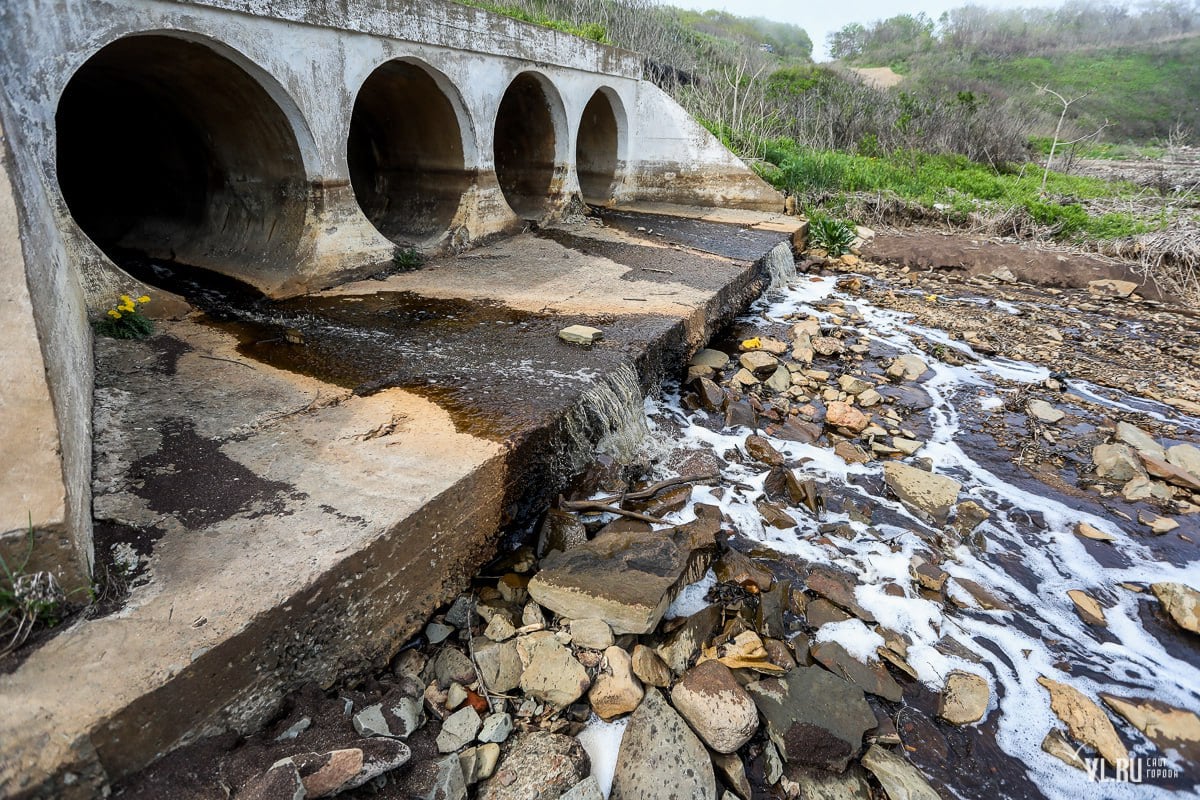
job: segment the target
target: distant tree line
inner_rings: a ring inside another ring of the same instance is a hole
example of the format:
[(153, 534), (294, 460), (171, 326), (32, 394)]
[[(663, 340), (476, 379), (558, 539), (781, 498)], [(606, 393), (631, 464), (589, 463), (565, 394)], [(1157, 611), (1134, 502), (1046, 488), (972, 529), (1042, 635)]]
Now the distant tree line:
[(851, 23), (827, 36), (831, 57), (859, 63), (893, 63), (913, 54), (939, 47), (993, 57), (1046, 54), (1089, 47), (1129, 45), (1200, 34), (1200, 0), (1151, 0), (1134, 5), (1074, 0), (1058, 8), (993, 9), (970, 4), (944, 13), (936, 22), (924, 14), (903, 14), (866, 24)]

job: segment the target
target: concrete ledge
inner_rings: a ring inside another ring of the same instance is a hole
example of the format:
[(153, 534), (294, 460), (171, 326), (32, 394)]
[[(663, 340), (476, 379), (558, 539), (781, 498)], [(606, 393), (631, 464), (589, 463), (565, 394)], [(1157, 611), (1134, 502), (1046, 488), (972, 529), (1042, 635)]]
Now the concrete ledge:
[[(595, 411), (598, 396), (611, 400), (655, 382), (745, 306), (766, 284), (760, 262), (715, 256), (588, 223), (505, 240), (464, 257), (440, 260), (416, 271), (279, 304), (275, 313), (321, 320), (301, 346), (272, 345), (252, 323), (222, 323), (201, 314), (163, 326), (148, 342), (97, 342), (95, 502), (99, 548), (130, 547), (142, 557), (126, 606), (109, 616), (77, 623), (33, 652), (12, 673), (0, 677), (1, 795), (89, 797), (97, 787), (196, 737), (229, 729), (250, 730), (270, 715), (285, 692), (309, 680), (321, 683), (384, 664), (436, 606), (452, 597), (495, 549), (499, 530), (551, 496), (613, 424)], [(605, 341), (589, 349), (561, 343), (555, 332), (577, 321), (604, 328)], [(329, 364), (325, 337), (349, 336), (360, 345)], [(365, 377), (392, 375), (392, 384), (370, 393)], [(763, 239), (760, 257), (792, 234), (780, 232)], [(726, 229), (701, 222), (710, 238)]]

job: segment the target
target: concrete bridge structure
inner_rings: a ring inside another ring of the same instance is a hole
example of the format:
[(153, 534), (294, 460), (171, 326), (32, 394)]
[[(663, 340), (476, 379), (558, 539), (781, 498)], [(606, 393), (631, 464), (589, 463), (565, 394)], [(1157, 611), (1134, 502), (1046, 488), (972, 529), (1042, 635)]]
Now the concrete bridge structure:
[[(548, 227), (588, 205), (706, 215), (731, 229), (754, 232), (740, 250), (700, 254), (702, 270), (681, 269), (671, 307), (613, 299), (642, 287), (612, 260), (573, 262), (569, 271), (538, 241), (541, 268), (563, 287), (593, 283), (588, 299), (614, 319), (637, 319), (644, 339), (631, 336), (612, 369), (633, 363), (644, 384), (654, 361), (698, 347), (713, 328), (762, 287), (761, 256), (799, 227), (782, 216), (783, 200), (642, 74), (641, 57), (441, 0), (35, 0), (0, 5), (0, 556), (27, 571), (50, 570), (69, 591), (87, 591), (93, 566), (93, 513), (111, 488), (93, 465), (105, 463), (107, 445), (93, 453), (93, 393), (122, 390), (121, 381), (96, 376), (91, 322), (122, 293), (151, 293), (163, 316), (183, 316), (188, 304), (155, 287), (146, 287), (123, 268), (146, 259), (195, 266), (240, 279), (269, 297), (283, 299), (338, 286), (380, 271), (406, 250), (445, 255), (445, 266), (389, 288), (443, 299), (498, 300), (519, 307), (537, 294), (561, 314), (585, 315), (584, 296), (515, 268), (501, 282), (455, 257), (531, 222)], [(187, 738), (260, 718), (271, 701), (247, 699), (268, 685), (270, 698), (302, 679), (325, 676), (349, 650), (286, 654), (279, 631), (295, 623), (285, 600), (308, 590), (307, 603), (330, 614), (325, 592), (373, 592), (412, 579), (403, 574), (417, 551), (386, 540), (405, 526), (431, 540), (469, 526), (476, 532), (441, 570), (470, 570), (495, 544), (488, 539), (504, 519), (505, 456), (440, 418), (447, 440), (433, 438), (399, 457), (404, 448), (375, 452), (398, 492), (412, 491), (402, 507), (363, 512), (371, 530), (349, 548), (387, 563), (380, 541), (400, 566), (359, 583), (364, 564), (348, 558), (325, 561), (257, 606), (248, 602), (223, 631), (171, 628), (183, 600), (72, 629), (55, 655), (37, 652), (13, 675), (0, 677), (0, 791), (68, 796), (71, 786), (96, 787)], [(316, 383), (271, 371), (240, 406), (204, 404), (214, 380), (238, 384), (210, 361), (156, 374), (142, 398), (158, 394), (197, 404), (191, 425), (261, 431), (263, 410), (300, 400)], [(437, 584), (361, 613), (342, 601), (337, 612), (353, 617), (339, 637), (374, 625), (378, 632), (350, 649), (374, 659), (455, 587)], [(104, 691), (105, 642), (130, 646), (147, 660), (97, 709), (65, 708)], [(341, 398), (338, 408), (356, 421), (378, 413), (412, 414), (419, 402), (394, 398)], [(171, 337), (232, 359), (239, 358), (230, 339), (215, 340), (190, 322), (163, 322)], [(484, 481), (487, 501), (428, 509), (468, 479)], [(171, 585), (180, 597), (200, 597), (225, 580), (236, 593), (236, 575)], [(34, 697), (39, 674), (76, 686), (59, 698)], [(277, 638), (264, 684), (262, 663), (248, 657), (256, 643)], [(464, 453), (455, 469), (438, 470), (439, 440)], [(155, 707), (192, 701), (197, 707), (155, 714)], [(413, 610), (402, 622), (381, 623), (400, 606)], [(110, 352), (105, 369), (131, 368)], [(199, 550), (176, 554), (192, 570)], [(608, 254), (635, 246), (605, 239)]]

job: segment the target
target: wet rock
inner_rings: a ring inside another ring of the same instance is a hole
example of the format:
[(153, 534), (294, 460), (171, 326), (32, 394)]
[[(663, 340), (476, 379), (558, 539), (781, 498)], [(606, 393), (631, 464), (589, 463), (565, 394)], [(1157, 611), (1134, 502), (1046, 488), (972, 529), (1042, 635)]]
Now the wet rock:
[(539, 529), (538, 547), (537, 551), (541, 557), (552, 551), (566, 551), (587, 541), (587, 535), (586, 530), (577, 515), (557, 509), (551, 508), (547, 513)]
[(990, 513), (973, 500), (967, 500), (957, 504), (955, 508), (954, 527), (960, 536), (966, 537), (991, 517)]
[(1195, 491), (1200, 491), (1200, 479), (1184, 469), (1163, 459), (1155, 457), (1147, 453), (1139, 452), (1138, 456), (1148, 474), (1166, 481), (1171, 484)]
[(834, 356), (842, 353), (845, 349), (845, 345), (843, 341), (832, 337), (816, 336), (811, 338), (810, 345), (813, 351), (817, 354), (828, 357)]
[(766, 722), (768, 734), (788, 762), (842, 772), (851, 758), (859, 753), (864, 733), (878, 724), (874, 714), (866, 702), (861, 689), (819, 667), (798, 666), (780, 678), (771, 678), (749, 684), (746, 688), (755, 701)]
[(643, 534), (613, 531), (600, 533), (596, 538), (565, 553), (551, 553), (542, 563), (542, 569), (529, 583), (529, 593), (539, 604), (567, 618), (600, 618), (610, 625), (615, 634), (641, 634), (653, 630), (690, 567), (694, 570), (698, 565), (689, 563), (690, 553), (682, 551), (672, 539), (662, 534)]
[(1137, 284), (1132, 282), (1114, 279), (1102, 279), (1087, 282), (1087, 290), (1092, 296), (1097, 297), (1128, 298), (1137, 288)]
[(1179, 527), (1179, 523), (1172, 519), (1155, 514), (1146, 512), (1139, 512), (1138, 517), (1138, 521), (1142, 524), (1150, 528), (1153, 533), (1160, 535), (1167, 533)]
[(579, 699), (591, 684), (586, 670), (568, 649), (551, 636), (538, 639), (532, 646), (529, 662), (520, 679), (520, 686), (524, 694), (558, 708), (564, 708)]
[(638, 644), (634, 647), (631, 664), (634, 673), (640, 681), (648, 685), (664, 688), (669, 686), (672, 678), (670, 669), (664, 661), (654, 651), (642, 644)]
[(826, 624), (844, 621), (851, 618), (850, 614), (824, 598), (817, 598), (807, 603), (805, 613), (807, 623), (814, 628), (819, 628)]
[(1038, 682), (1050, 692), (1051, 710), (1067, 725), (1072, 737), (1095, 748), (1106, 761), (1115, 766), (1118, 761), (1128, 758), (1128, 753), (1107, 716), (1095, 703), (1073, 687), (1044, 677), (1039, 677)]
[(1116, 540), (1116, 537), (1098, 529), (1086, 522), (1079, 522), (1076, 526), (1075, 533), (1081, 537), (1099, 541), (1111, 542)]
[(433, 660), (433, 668), (435, 677), (440, 688), (445, 689), (452, 683), (458, 683), (466, 685), (474, 682), (476, 676), (473, 665), (469, 657), (455, 647), (444, 647)]
[(723, 370), (727, 368), (730, 362), (729, 356), (723, 352), (711, 349), (700, 349), (692, 358), (689, 363), (690, 366), (704, 366), (716, 370)]
[(1146, 474), (1134, 450), (1126, 444), (1103, 444), (1095, 447), (1092, 455), (1097, 475), (1103, 479), (1119, 483), (1124, 483), (1137, 476), (1145, 477)]
[(873, 384), (856, 376), (848, 374), (844, 374), (838, 377), (838, 385), (840, 389), (848, 394), (857, 396), (868, 390), (874, 388)]
[(712, 605), (688, 617), (686, 621), (667, 636), (664, 641), (655, 648), (656, 653), (676, 675), (682, 675), (706, 642), (710, 640), (722, 621), (722, 609), (718, 606)]
[(868, 664), (863, 663), (850, 654), (841, 644), (833, 641), (826, 641), (814, 645), (810, 651), (813, 658), (834, 674), (842, 677), (866, 691), (895, 703), (903, 699), (903, 691), (880, 661), (874, 661)]
[(600, 784), (597, 778), (593, 776), (589, 776), (577, 784), (560, 797), (559, 800), (605, 800)]
[(822, 436), (822, 429), (820, 425), (810, 422), (805, 422), (796, 418), (791, 418), (780, 424), (771, 424), (766, 427), (767, 432), (772, 436), (779, 439), (809, 444), (815, 443)]
[(1200, 448), (1189, 444), (1180, 444), (1168, 448), (1166, 452), (1166, 458), (1169, 463), (1184, 470), (1196, 478), (1200, 478)]
[(443, 721), (442, 728), (437, 738), (437, 745), (439, 752), (444, 753), (454, 752), (473, 742), (483, 722), (474, 708), (467, 706), (451, 715)]
[(782, 507), (768, 501), (760, 500), (754, 504), (765, 524), (771, 527), (783, 530), (787, 530), (795, 527), (797, 523)]
[(834, 447), (834, 452), (848, 464), (856, 464), (867, 463), (872, 458), (863, 450), (851, 441), (840, 441)]
[(886, 462), (884, 466), (884, 478), (888, 486), (903, 504), (920, 517), (944, 525), (951, 508), (957, 500), (961, 487), (959, 482), (948, 477), (928, 472), (897, 462)]
[(914, 557), (914, 563), (911, 567), (912, 576), (922, 588), (932, 592), (938, 593), (942, 592), (949, 577), (947, 572), (933, 564), (926, 562), (918, 557)]
[(780, 364), (777, 358), (766, 352), (756, 350), (742, 354), (738, 360), (741, 367), (757, 376), (773, 373)]
[(860, 407), (865, 408), (873, 407), (883, 402), (883, 396), (873, 388), (869, 388), (858, 395), (857, 400)]
[(1067, 593), (1074, 605), (1077, 613), (1086, 624), (1101, 627), (1106, 627), (1107, 623), (1103, 609), (1093, 597), (1083, 590), (1069, 590)]
[(869, 624), (875, 621), (874, 616), (859, 604), (856, 598), (857, 583), (853, 577), (847, 573), (832, 567), (821, 565), (813, 568), (806, 580), (808, 588)]
[(729, 668), (717, 661), (705, 661), (688, 670), (671, 690), (671, 699), (675, 708), (711, 749), (721, 753), (732, 753), (748, 741), (758, 729), (758, 713), (754, 701), (733, 676)]
[(1079, 748), (1068, 741), (1065, 735), (1058, 729), (1052, 728), (1044, 738), (1041, 744), (1042, 750), (1062, 761), (1069, 766), (1081, 770), (1085, 770), (1086, 766), (1078, 754)]
[(947, 676), (945, 686), (940, 699), (937, 715), (952, 724), (961, 725), (972, 724), (982, 719), (986, 713), (990, 700), (990, 690), (988, 682), (983, 678), (975, 674), (962, 671), (952, 671)]
[(407, 738), (425, 723), (423, 698), (410, 696), (401, 690), (393, 690), (386, 695), (381, 702), (364, 708), (354, 715), (352, 722), (355, 731), (362, 736), (381, 736), (399, 738)]
[(1027, 407), (1029, 415), (1042, 422), (1050, 424), (1054, 424), (1062, 420), (1067, 415), (1047, 402), (1039, 399), (1029, 400)]
[(786, 778), (798, 786), (800, 800), (872, 800), (873, 796), (866, 771), (858, 765), (851, 765), (845, 773), (841, 774), (789, 765), (785, 773)]
[(584, 345), (590, 345), (603, 339), (603, 331), (599, 329), (587, 326), (579, 325), (573, 325), (558, 331), (559, 338), (568, 343)]
[(921, 449), (925, 444), (919, 441), (896, 436), (892, 438), (892, 444), (894, 448), (904, 455), (912, 455)]
[(725, 401), (725, 393), (717, 384), (706, 378), (700, 378), (697, 382), (697, 389), (701, 404), (704, 409), (711, 412), (717, 412), (721, 410)]
[(573, 619), (568, 627), (571, 636), (572, 644), (578, 647), (597, 650), (604, 650), (613, 644), (613, 633), (608, 624), (601, 619)]
[(1193, 633), (1200, 634), (1200, 592), (1181, 583), (1162, 582), (1151, 585), (1151, 589), (1165, 610), (1180, 627)]
[(917, 769), (901, 756), (876, 745), (872, 745), (862, 759), (861, 764), (874, 775), (886, 792), (890, 800), (940, 800), (939, 795), (932, 788)]
[(752, 459), (769, 466), (783, 465), (787, 459), (776, 449), (770, 443), (766, 438), (752, 433), (745, 440), (744, 445), (746, 452)]
[(715, 800), (717, 795), (712, 763), (703, 744), (657, 689), (650, 689), (636, 712), (632, 715), (621, 742), (610, 796), (610, 800), (656, 800), (663, 797), (664, 788), (669, 787), (673, 796), (698, 800)]
[(735, 389), (739, 387), (743, 390), (757, 385), (761, 382), (752, 371), (742, 368), (737, 371), (731, 380), (731, 384), (736, 384)]
[(870, 417), (859, 410), (845, 403), (838, 401), (833, 401), (826, 406), (826, 423), (831, 426), (855, 433), (859, 433), (866, 429), (870, 422)]
[(588, 696), (589, 702), (597, 715), (607, 721), (634, 711), (642, 701), (644, 694), (643, 688), (633, 672), (631, 656), (620, 647), (610, 646), (604, 652), (603, 670), (597, 674)]
[(478, 800), (528, 800), (532, 798), (556, 798), (580, 782), (590, 772), (590, 761), (581, 744), (573, 737), (536, 730), (519, 736), (501, 761), (494, 775), (480, 786)]
[(887, 375), (892, 378), (905, 381), (915, 381), (924, 375), (929, 369), (925, 361), (916, 355), (907, 354), (896, 357), (887, 370)]
[(1153, 741), (1161, 750), (1176, 750), (1186, 762), (1193, 764), (1200, 763), (1200, 718), (1194, 712), (1174, 707), (1156, 700), (1131, 698), (1127, 699), (1101, 693), (1100, 697), (1105, 704)]
[(488, 690), (494, 693), (507, 693), (519, 685), (523, 670), (523, 666), (515, 641), (496, 642), (483, 637), (476, 637), (472, 644), (476, 661), (479, 666), (480, 679)]
[(750, 557), (736, 550), (727, 550), (713, 566), (718, 581), (742, 585), (748, 582), (752, 583), (762, 592), (769, 591), (774, 584), (774, 575), (769, 569)]
[(1166, 451), (1149, 433), (1129, 423), (1121, 421), (1117, 423), (1115, 430), (1115, 439), (1119, 442), (1130, 446), (1140, 453), (1144, 453), (1164, 461), (1166, 457)]
[(458, 754), (451, 754), (437, 760), (425, 760), (415, 764), (398, 782), (403, 797), (415, 800), (464, 800), (467, 796), (467, 783)]

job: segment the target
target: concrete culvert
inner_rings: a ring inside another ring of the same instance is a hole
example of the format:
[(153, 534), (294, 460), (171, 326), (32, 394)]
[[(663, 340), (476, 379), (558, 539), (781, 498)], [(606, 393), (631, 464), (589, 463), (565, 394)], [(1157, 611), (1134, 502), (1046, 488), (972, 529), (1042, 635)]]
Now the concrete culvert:
[(515, 78), (506, 91), (500, 104), (495, 125), (494, 150), (496, 177), (506, 200), (515, 213), (522, 217), (535, 218), (542, 216), (546, 211), (555, 171), (557, 147), (555, 123), (550, 100), (538, 76), (524, 72)]
[(399, 244), (417, 244), (440, 235), (449, 227), (474, 176), (465, 169), (462, 131), (454, 105), (430, 72), (417, 65), (396, 60), (378, 67), (361, 86), (353, 108), (347, 151), (350, 175), (355, 194), (366, 216), (384, 236)]
[(118, 264), (145, 256), (201, 266), (251, 281), (271, 275), (271, 282), (293, 269), (304, 223), (307, 189), (301, 154), (289, 119), (259, 82), (244, 69), (206, 45), (162, 34), (128, 37), (104, 47), (78, 69), (65, 88), (56, 113), (57, 167), (61, 192), (78, 226)]
[(618, 173), (620, 132), (618, 120), (612, 102), (604, 90), (597, 90), (584, 109), (577, 139), (576, 158), (577, 173), (584, 201), (594, 205), (606, 205), (612, 198)]

